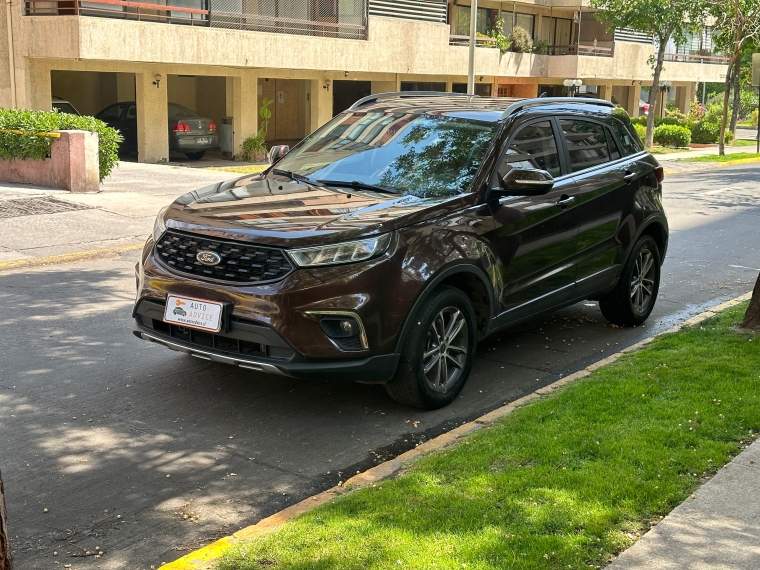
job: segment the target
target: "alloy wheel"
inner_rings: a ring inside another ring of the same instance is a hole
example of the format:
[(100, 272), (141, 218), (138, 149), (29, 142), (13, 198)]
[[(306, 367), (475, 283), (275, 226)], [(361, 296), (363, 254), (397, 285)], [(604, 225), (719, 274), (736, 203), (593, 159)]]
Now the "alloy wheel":
[(648, 309), (653, 297), (656, 273), (655, 260), (654, 256), (650, 250), (646, 247), (641, 249), (637, 257), (631, 281), (630, 295), (632, 307), (636, 313), (642, 314)]
[(428, 331), (425, 349), (422, 360), (423, 371), (427, 385), (435, 392), (444, 393), (457, 383), (467, 362), (468, 357), (469, 335), (467, 322), (463, 313), (455, 307), (446, 307), (439, 312), (433, 320)]

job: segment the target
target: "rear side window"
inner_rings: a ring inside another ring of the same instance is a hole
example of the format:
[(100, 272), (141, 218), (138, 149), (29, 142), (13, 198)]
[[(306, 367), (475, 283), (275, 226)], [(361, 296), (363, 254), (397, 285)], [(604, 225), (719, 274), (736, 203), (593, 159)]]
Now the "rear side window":
[(605, 127), (605, 132), (608, 144), (611, 160), (618, 160), (621, 156), (621, 154), (617, 144), (609, 128)]
[(625, 125), (616, 120), (612, 124), (618, 139), (623, 147), (624, 154), (634, 154), (643, 150), (643, 148), (631, 124)]
[(498, 171), (501, 178), (512, 168), (521, 168), (545, 170), (555, 177), (561, 174), (559, 155), (553, 128), (550, 120), (534, 123), (521, 127), (509, 145)]
[(561, 120), (560, 122), (569, 152), (571, 171), (576, 172), (610, 161), (610, 156), (604, 127), (600, 124), (582, 120)]

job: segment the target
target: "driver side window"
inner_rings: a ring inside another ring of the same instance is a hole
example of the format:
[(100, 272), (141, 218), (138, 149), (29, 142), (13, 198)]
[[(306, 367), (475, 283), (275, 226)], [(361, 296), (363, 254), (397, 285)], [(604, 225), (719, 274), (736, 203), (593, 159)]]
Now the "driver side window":
[(553, 127), (551, 121), (542, 121), (522, 126), (511, 141), (498, 169), (498, 174), (501, 179), (513, 168), (521, 168), (545, 170), (553, 177), (561, 176), (560, 159)]

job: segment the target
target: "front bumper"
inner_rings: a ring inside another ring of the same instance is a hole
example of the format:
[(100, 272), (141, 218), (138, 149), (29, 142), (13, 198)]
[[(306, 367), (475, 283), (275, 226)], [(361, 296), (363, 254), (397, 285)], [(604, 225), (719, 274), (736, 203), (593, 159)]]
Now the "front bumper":
[(175, 351), (182, 352), (201, 359), (232, 365), (251, 370), (303, 379), (326, 380), (358, 380), (365, 383), (384, 383), (392, 378), (398, 365), (400, 354), (392, 354), (369, 357), (364, 359), (326, 362), (273, 362), (253, 357), (234, 356), (211, 349), (202, 349), (195, 345), (174, 339), (151, 331), (147, 331), (135, 320), (132, 332), (139, 338), (153, 342)]

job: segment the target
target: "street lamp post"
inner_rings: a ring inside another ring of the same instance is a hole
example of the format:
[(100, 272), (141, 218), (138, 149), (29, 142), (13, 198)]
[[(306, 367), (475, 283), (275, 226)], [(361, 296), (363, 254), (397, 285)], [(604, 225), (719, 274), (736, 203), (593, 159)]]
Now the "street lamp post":
[(661, 94), (661, 102), (660, 115), (662, 119), (665, 115), (665, 111), (667, 100), (666, 92), (670, 90), (672, 86), (672, 81), (660, 81), (659, 87)]
[(477, 0), (471, 0), (470, 29), (469, 57), (468, 68), (468, 81), (467, 90), (468, 94), (473, 95), (475, 94), (474, 66), (475, 54), (476, 31), (477, 17)]
[(566, 88), (569, 96), (576, 96), (578, 92), (579, 88), (583, 83), (581, 79), (564, 79), (563, 84)]

